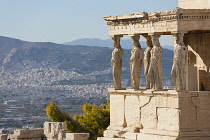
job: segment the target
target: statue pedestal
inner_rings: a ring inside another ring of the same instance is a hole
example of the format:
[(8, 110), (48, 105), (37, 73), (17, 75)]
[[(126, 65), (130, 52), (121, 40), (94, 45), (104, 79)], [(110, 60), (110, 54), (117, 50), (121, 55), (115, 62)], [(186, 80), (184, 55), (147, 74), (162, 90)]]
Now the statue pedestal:
[(104, 133), (104, 137), (98, 138), (98, 140), (119, 140), (123, 139), (132, 140), (178, 140), (198, 140), (210, 140), (210, 92), (208, 91), (203, 92), (193, 91), (160, 90), (119, 90), (109, 89), (110, 97), (110, 125)]

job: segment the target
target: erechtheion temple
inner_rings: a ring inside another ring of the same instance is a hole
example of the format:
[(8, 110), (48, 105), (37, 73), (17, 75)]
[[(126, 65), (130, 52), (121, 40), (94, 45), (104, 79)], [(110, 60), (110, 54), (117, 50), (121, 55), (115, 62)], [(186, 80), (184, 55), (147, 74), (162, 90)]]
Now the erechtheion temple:
[[(98, 140), (185, 140), (210, 140), (210, 51), (210, 0), (179, 0), (179, 7), (173, 10), (158, 12), (141, 12), (133, 14), (111, 16), (103, 17), (107, 22), (109, 30), (109, 34), (113, 41), (114, 47), (111, 60), (113, 73), (114, 89), (109, 89), (110, 97), (110, 125), (104, 133), (104, 137), (98, 138)], [(173, 65), (171, 69), (171, 74), (174, 86), (174, 89), (162, 89), (162, 56), (163, 49), (158, 39), (164, 35), (171, 35), (174, 41), (174, 52)], [(120, 44), (120, 38), (125, 35), (130, 36), (134, 46), (131, 52), (130, 62), (122, 62), (123, 50)], [(131, 89), (125, 89), (121, 87), (122, 67), (122, 63), (130, 63), (131, 81)], [(139, 88), (140, 80), (140, 71), (144, 64), (144, 72), (146, 79), (146, 88)], [(145, 38), (148, 47), (143, 51), (139, 42), (140, 38)]]

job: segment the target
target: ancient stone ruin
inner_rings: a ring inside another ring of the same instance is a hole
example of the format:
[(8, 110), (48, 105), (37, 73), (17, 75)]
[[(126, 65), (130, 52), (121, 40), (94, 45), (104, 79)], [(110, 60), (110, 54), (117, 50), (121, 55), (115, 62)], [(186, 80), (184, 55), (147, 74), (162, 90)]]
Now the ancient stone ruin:
[(15, 129), (14, 134), (7, 135), (9, 134), (0, 134), (0, 140), (88, 140), (89, 136), (89, 133), (68, 133), (66, 130), (66, 123), (62, 122), (45, 122), (44, 124), (44, 128), (34, 129), (22, 129), (16, 130)]
[[(179, 7), (173, 10), (157, 12), (141, 12), (133, 14), (111, 16), (103, 17), (107, 22), (110, 37), (113, 39), (114, 47), (111, 60), (113, 72), (114, 88), (109, 90), (110, 96), (110, 125), (104, 133), (104, 137), (98, 138), (98, 140), (161, 140), (210, 140), (210, 49), (210, 2), (207, 0), (179, 0)], [(174, 86), (174, 89), (162, 89), (162, 56), (163, 49), (158, 39), (164, 35), (171, 35), (174, 41), (174, 54), (173, 65), (171, 69), (171, 73)], [(122, 62), (123, 50), (120, 44), (120, 38), (125, 35), (129, 35), (133, 42), (134, 47), (131, 52), (130, 64), (131, 74), (131, 89), (125, 89), (121, 87), (122, 67), (122, 63), (130, 63), (128, 62)], [(146, 81), (146, 88), (139, 88), (140, 72), (143, 64), (144, 66)], [(146, 40), (148, 47), (143, 53), (139, 41), (143, 36)]]

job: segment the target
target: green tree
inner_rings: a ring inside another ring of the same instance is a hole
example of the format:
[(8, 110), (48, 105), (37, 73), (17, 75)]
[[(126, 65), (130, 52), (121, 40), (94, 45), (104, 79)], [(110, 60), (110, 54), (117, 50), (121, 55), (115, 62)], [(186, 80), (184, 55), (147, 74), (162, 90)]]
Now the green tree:
[(46, 108), (46, 113), (51, 120), (52, 118), (52, 122), (64, 122), (65, 120), (63, 115), (62, 117), (62, 114), (58, 107), (57, 106), (54, 102), (51, 102)]
[(108, 105), (106, 105), (103, 104), (99, 106), (95, 105), (92, 105), (88, 103), (85, 103), (83, 107), (84, 114), (82, 115), (75, 115), (76, 120), (80, 123), (80, 125), (86, 129), (90, 134), (91, 135), (91, 139), (95, 139), (100, 136), (103, 136), (103, 131), (107, 128), (110, 123), (110, 113), (109, 102)]
[(52, 122), (66, 122), (67, 124), (67, 131), (72, 132), (79, 132), (83, 130), (82, 127), (80, 127), (78, 122), (74, 120), (64, 111), (60, 111), (56, 104), (53, 102), (51, 102), (46, 108), (46, 113), (48, 116), (48, 118), (52, 119)]
[(104, 104), (98, 106), (96, 105), (92, 105), (88, 103), (85, 103), (83, 106), (83, 112), (85, 112), (81, 115), (77, 115), (73, 116), (76, 118), (72, 119), (66, 112), (62, 111), (60, 111), (56, 104), (52, 102), (46, 107), (46, 113), (50, 119), (52, 119), (53, 122), (66, 122), (67, 126), (67, 131), (75, 133), (86, 132), (90, 133), (90, 140), (96, 140), (97, 138), (98, 137), (103, 135), (103, 131), (107, 128), (110, 122), (110, 111), (109, 102), (108, 100), (108, 105), (104, 105)]

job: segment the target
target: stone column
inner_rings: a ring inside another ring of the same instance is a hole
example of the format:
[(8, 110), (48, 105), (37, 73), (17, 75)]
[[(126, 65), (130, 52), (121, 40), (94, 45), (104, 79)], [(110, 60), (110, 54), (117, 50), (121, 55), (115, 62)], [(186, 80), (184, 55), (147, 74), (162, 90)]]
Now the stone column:
[(113, 76), (114, 88), (117, 89), (121, 89), (121, 85), (122, 69), (122, 62), (123, 50), (120, 44), (120, 38), (123, 36), (114, 36), (112, 37), (111, 37), (113, 41), (114, 47), (114, 49), (112, 53), (111, 63), (112, 67)]
[(149, 35), (141, 35), (146, 39), (146, 43), (148, 47), (145, 49), (144, 54), (144, 73), (146, 80), (146, 89), (150, 89), (151, 88), (151, 84), (148, 79), (148, 72), (150, 64), (151, 54), (151, 50), (153, 46), (151, 38)]
[(173, 64), (171, 72), (173, 82), (175, 90), (186, 90), (186, 82), (187, 62), (187, 56), (188, 50), (183, 41), (184, 33), (185, 32), (181, 32), (177, 33), (173, 33), (173, 35), (172, 37), (174, 41), (174, 53)]
[(141, 35), (130, 35), (130, 36), (132, 39), (134, 47), (131, 51), (130, 64), (131, 80), (131, 88), (134, 89), (139, 89), (140, 81), (140, 75), (142, 63), (143, 55), (141, 46), (139, 42), (140, 36)]
[(160, 35), (156, 34), (150, 34), (150, 35), (152, 42), (153, 46), (150, 52), (151, 52), (150, 65), (148, 71), (148, 82), (151, 83), (151, 88), (154, 89), (162, 89), (162, 52), (163, 50), (161, 46), (160, 45), (159, 39)]

